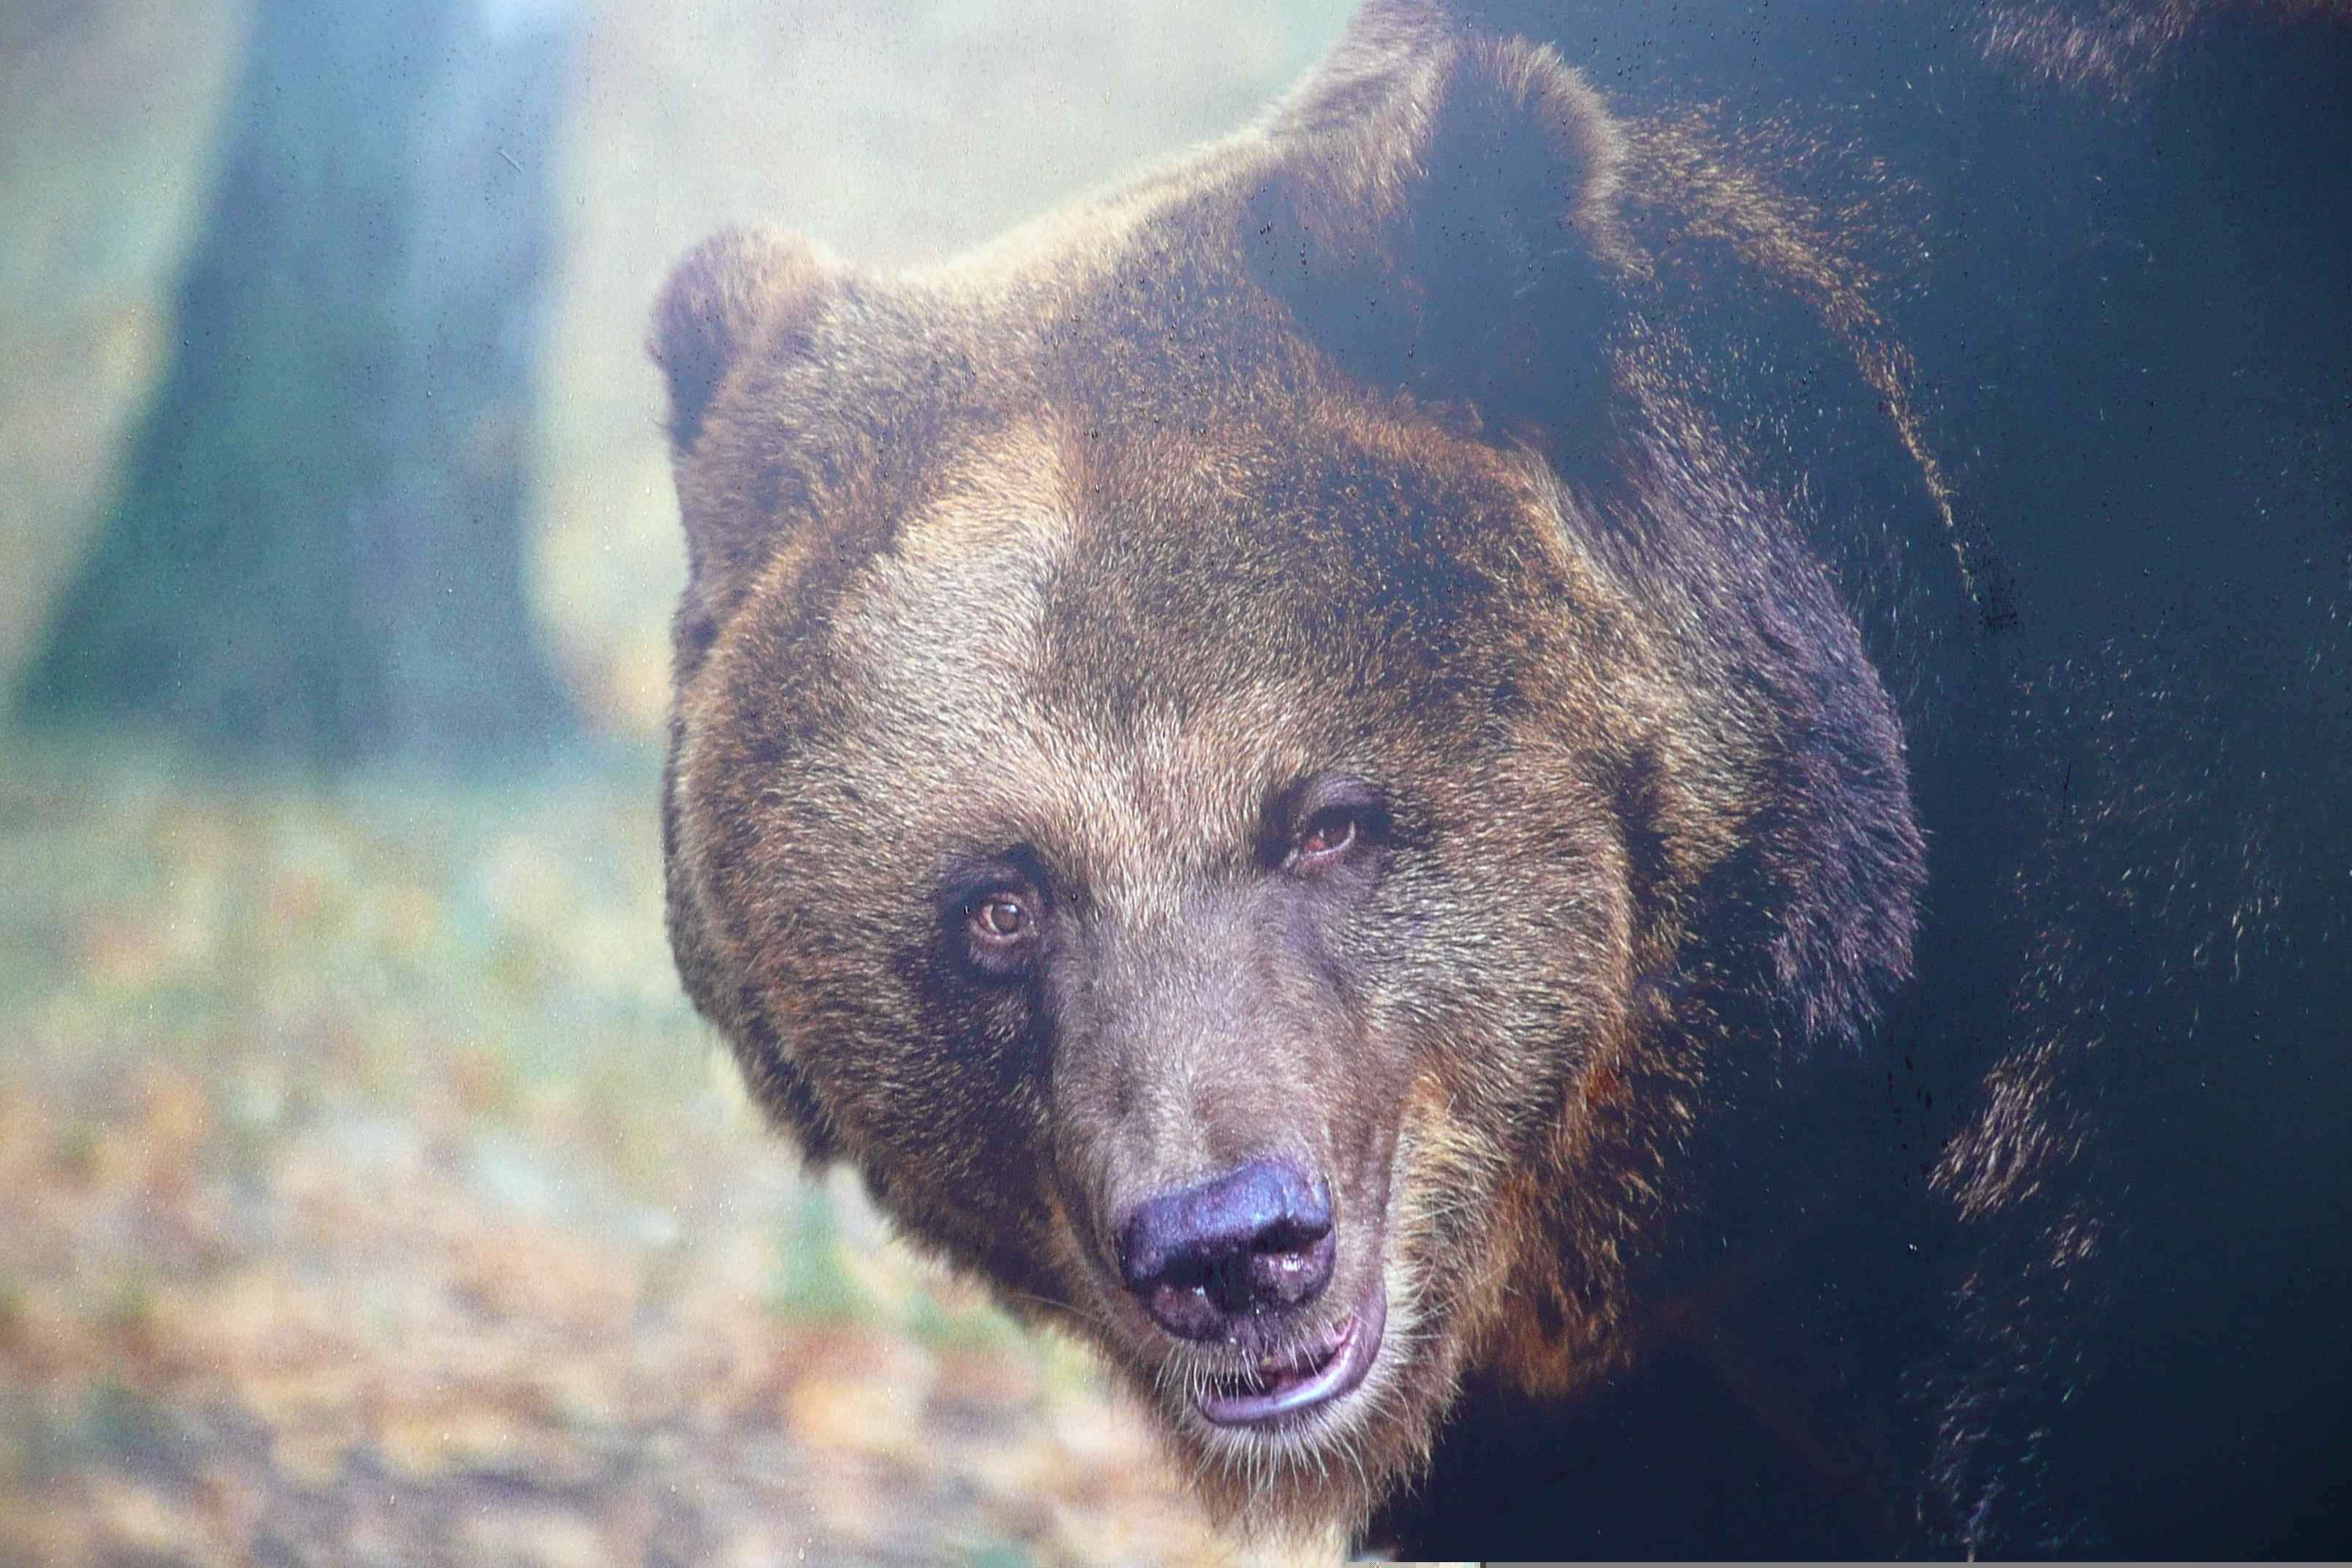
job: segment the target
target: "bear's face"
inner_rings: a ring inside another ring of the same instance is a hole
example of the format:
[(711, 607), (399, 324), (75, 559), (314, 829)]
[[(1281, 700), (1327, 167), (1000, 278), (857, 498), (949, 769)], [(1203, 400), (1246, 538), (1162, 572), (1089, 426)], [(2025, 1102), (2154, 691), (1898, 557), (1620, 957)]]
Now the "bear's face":
[[(1592, 699), (1639, 656), (1606, 584), (1577, 553), (1540, 470), (1421, 418), (1265, 391), (1171, 429), (1090, 432), (1078, 397), (1033, 369), (1013, 407), (923, 437), (885, 545), (852, 565), (816, 553), (759, 585), (712, 652), (677, 773), (678, 822), (698, 851), (698, 908), (729, 911), (726, 940), (837, 1141), (929, 1240), (1101, 1332), (1200, 1444), (1309, 1455), (1440, 1395), (1451, 1380), (1428, 1320), (1490, 1302), (1496, 1279), (1465, 1277), (1465, 1261), (1496, 1255), (1497, 1184), (1546, 1130), (1520, 1108), (1559, 1101), (1612, 1034), (1630, 978), (1627, 869), (1607, 794), (1628, 742)], [(1175, 1276), (1263, 1263), (1307, 1277), (1283, 1300), (1185, 1277), (1132, 1289), (1139, 1211), (1212, 1179), (1263, 1165), (1297, 1183), (1290, 1235), (1173, 1238)], [(1334, 1359), (1322, 1398), (1273, 1409)]]
[[(1862, 670), (1859, 716), (1783, 712), (1699, 630), (1716, 585), (1657, 578), (1659, 539), (1685, 522), (1670, 454), (1632, 414), (1585, 446), (1623, 449), (1621, 488), (1571, 489), (1564, 459), (1495, 432), (1454, 394), (1510, 381), (1478, 311), (1430, 287), (1429, 266), (1508, 268), (1531, 201), (1577, 291), (1606, 275), (1607, 129), (1572, 79), (1538, 50), (1421, 43), (1335, 64), (1325, 94), (1360, 101), (1351, 119), (1309, 92), (1278, 121), (1100, 207), (1063, 216), (966, 263), (886, 283), (842, 277), (803, 247), (761, 235), (722, 237), (680, 268), (657, 321), (695, 574), (679, 618), (679, 694), (667, 797), (673, 938), (696, 1002), (730, 1034), (759, 1097), (816, 1157), (847, 1157), (910, 1235), (991, 1280), (1014, 1308), (1090, 1336), (1150, 1401), (1220, 1508), (1297, 1525), (1358, 1519), (1423, 1452), (1465, 1368), (1496, 1364), (1558, 1387), (1615, 1357), (1667, 1222), (1713, 1019), (1823, 946), (1855, 995), (1907, 944), (1906, 812), (1892, 719), (1832, 606), (1826, 654)], [(1820, 859), (1855, 855), (1838, 814), (1792, 809), (1774, 761), (1814, 731), (1871, 773), (1899, 929), (1893, 939), (1825, 929), (1801, 886)], [(1503, 261), (1454, 243), (1477, 178), (1410, 189), (1395, 174), (1451, 145), (1494, 149)], [(1718, 942), (1700, 931), (1708, 897), (1786, 915)], [(1346, 304), (1363, 287), (1391, 315), (1360, 331)], [(1393, 374), (1428, 353), (1441, 382)], [(1773, 592), (1820, 591), (1796, 568)]]

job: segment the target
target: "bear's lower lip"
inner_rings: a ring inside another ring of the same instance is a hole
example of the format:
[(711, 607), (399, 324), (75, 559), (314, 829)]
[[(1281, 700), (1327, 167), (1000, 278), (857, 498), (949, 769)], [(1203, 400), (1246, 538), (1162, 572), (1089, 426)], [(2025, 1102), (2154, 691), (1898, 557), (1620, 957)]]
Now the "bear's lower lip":
[(1275, 1363), (1263, 1363), (1250, 1373), (1215, 1380), (1202, 1390), (1195, 1400), (1202, 1415), (1219, 1426), (1259, 1426), (1345, 1395), (1361, 1384), (1380, 1351), (1385, 1317), (1385, 1290), (1378, 1279), (1357, 1309), (1316, 1343)]

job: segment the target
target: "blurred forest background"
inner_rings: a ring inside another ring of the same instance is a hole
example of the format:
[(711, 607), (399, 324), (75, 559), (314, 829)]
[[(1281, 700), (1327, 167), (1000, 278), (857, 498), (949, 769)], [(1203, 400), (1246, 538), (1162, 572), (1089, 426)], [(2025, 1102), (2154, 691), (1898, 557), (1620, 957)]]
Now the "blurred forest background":
[(750, 1113), (730, 1062), (677, 992), (661, 931), (655, 794), (670, 605), (684, 572), (643, 322), (668, 263), (723, 222), (774, 220), (877, 268), (940, 256), (1245, 120), (1322, 52), (1349, 0), (10, 0), (0, 32), (0, 1563), (1210, 1563), (1253, 1560), (1213, 1537), (1129, 1411), (1071, 1348), (1035, 1340), (888, 1240), (852, 1181), (808, 1182)]

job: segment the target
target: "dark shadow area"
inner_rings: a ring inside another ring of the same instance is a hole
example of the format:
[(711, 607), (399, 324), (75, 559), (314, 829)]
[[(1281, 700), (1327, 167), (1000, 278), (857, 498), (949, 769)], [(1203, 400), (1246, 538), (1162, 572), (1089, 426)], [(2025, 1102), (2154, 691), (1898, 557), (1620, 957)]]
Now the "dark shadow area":
[(1370, 1543), (1399, 1543), (1403, 1558), (1443, 1555), (1498, 1559), (1617, 1558), (1676, 1560), (1874, 1558), (1885, 1549), (1856, 1516), (1852, 1495), (1841, 1495), (1782, 1449), (1727, 1394), (1695, 1351), (1667, 1346), (1640, 1373), (1613, 1381), (1567, 1406), (1543, 1410), (1486, 1388), (1469, 1394), (1440, 1442), (1433, 1481), (1384, 1509), (1366, 1536)]

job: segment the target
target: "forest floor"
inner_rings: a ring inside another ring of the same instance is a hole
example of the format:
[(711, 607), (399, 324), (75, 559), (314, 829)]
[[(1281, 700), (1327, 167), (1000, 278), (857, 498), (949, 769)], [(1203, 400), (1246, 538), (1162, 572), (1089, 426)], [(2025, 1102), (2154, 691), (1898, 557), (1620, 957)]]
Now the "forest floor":
[(1267, 1561), (1215, 1536), (1145, 1429), (1076, 1349), (1031, 1335), (887, 1237), (853, 1180), (810, 1183), (749, 1109), (731, 1063), (680, 996), (662, 937), (652, 763), (634, 755), (496, 784), (403, 779), (262, 785), (148, 754), (15, 747), (0, 762), (0, 1563), (299, 1564), (1236, 1563)]

